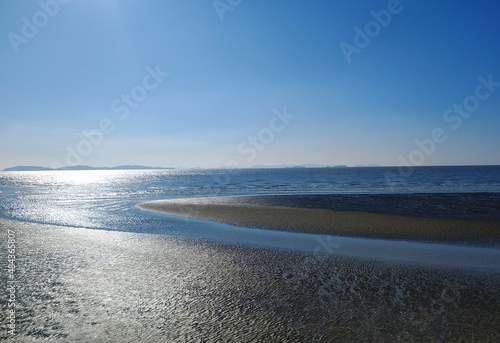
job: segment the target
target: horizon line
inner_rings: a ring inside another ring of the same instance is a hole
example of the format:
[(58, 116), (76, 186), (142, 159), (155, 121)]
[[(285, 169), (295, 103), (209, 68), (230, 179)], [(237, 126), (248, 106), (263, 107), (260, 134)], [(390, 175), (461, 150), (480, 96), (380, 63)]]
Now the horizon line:
[[(99, 170), (103, 171), (108, 170), (112, 171), (115, 170), (191, 170), (195, 169), (200, 170), (218, 170), (265, 169), (288, 169), (299, 168), (310, 169), (333, 168), (408, 168), (431, 167), (465, 167), (496, 166), (500, 166), (500, 164), (459, 164), (437, 165), (422, 165), (418, 166), (408, 165), (381, 165), (375, 164), (359, 165), (325, 165), (310, 163), (298, 165), (256, 165), (248, 167), (229, 167), (225, 166), (215, 167), (186, 167), (182, 166), (174, 167), (166, 167), (156, 166), (154, 167), (142, 165), (119, 165), (110, 167), (102, 166), (97, 167), (88, 165), (75, 165), (58, 168), (42, 167), (44, 166), (21, 165), (5, 168), (1, 171), (7, 172), (14, 171), (95, 171)], [(16, 168), (38, 168), (41, 170), (7, 170), (10, 169), (15, 169)], [(77, 169), (80, 168), (88, 168), (86, 169)]]

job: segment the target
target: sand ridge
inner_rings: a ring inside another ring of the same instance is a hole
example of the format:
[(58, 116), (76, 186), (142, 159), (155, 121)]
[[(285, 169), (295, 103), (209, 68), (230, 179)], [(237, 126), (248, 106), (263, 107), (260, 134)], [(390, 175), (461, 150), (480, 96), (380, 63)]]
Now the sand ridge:
[(429, 218), (361, 212), (343, 212), (321, 209), (296, 208), (277, 206), (261, 206), (239, 203), (236, 196), (224, 198), (197, 198), (153, 201), (140, 204), (139, 208), (166, 214), (224, 223), (239, 226), (278, 230), (373, 238), (415, 240), (442, 242), (448, 241), (489, 246), (500, 246), (500, 223), (472, 220), (462, 220), (442, 218)]

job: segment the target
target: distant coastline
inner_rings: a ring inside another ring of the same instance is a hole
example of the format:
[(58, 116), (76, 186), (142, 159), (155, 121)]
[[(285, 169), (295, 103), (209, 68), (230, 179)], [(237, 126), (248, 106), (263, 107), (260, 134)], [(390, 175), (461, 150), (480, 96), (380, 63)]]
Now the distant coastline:
[[(58, 168), (53, 168), (38, 166), (16, 166), (3, 169), (3, 171), (46, 171), (69, 170), (142, 170), (157, 169), (162, 170), (185, 169), (193, 170), (216, 169), (228, 169), (227, 167), (211, 168), (205, 168), (199, 167), (187, 168), (183, 167), (179, 168), (169, 167), (154, 167), (139, 165), (122, 165), (114, 167), (96, 167), (85, 165), (77, 165), (75, 166), (69, 166)], [(265, 169), (288, 168), (348, 168), (347, 165), (331, 165), (308, 164), (302, 165), (255, 165), (248, 168), (251, 169)], [(380, 165), (371, 164), (366, 166), (358, 165), (355, 167), (380, 167)], [(239, 169), (249, 169), (247, 168), (236, 168)]]
[(2, 171), (42, 171), (75, 170), (138, 170), (161, 169), (174, 169), (176, 168), (157, 167), (153, 167), (138, 165), (124, 165), (113, 167), (95, 167), (84, 165), (79, 165), (75, 166), (70, 166), (58, 168), (52, 168), (37, 166), (18, 166), (14, 167), (6, 168)]
[(331, 165), (309, 164), (304, 164), (300, 165), (255, 165), (248, 167), (227, 167), (222, 166), (218, 167), (186, 167), (182, 166), (178, 167), (155, 167), (139, 165), (123, 165), (112, 167), (96, 167), (85, 165), (66, 166), (59, 168), (53, 168), (38, 166), (18, 166), (5, 168), (3, 171), (53, 171), (72, 170), (76, 171), (91, 170), (211, 170), (224, 169), (222, 170), (236, 169), (240, 170), (247, 169), (299, 169), (330, 168), (336, 169), (355, 168), (425, 168), (448, 167), (494, 167), (499, 165), (442, 165), (416, 166), (395, 166), (374, 164), (360, 165), (360, 164), (351, 166), (345, 165)]

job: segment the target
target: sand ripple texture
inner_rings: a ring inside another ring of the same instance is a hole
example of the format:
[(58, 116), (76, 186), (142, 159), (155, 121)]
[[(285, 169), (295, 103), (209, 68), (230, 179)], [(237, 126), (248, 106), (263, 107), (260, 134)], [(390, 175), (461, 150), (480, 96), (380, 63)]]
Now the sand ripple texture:
[[(177, 237), (73, 228), (0, 220), (1, 246), (6, 247), (6, 229), (16, 230), (18, 248), (16, 277), (18, 289), (18, 323), (16, 337), (9, 337), (3, 328), (0, 337), (15, 342), (432, 342), (500, 342), (500, 277), (499, 273), (452, 269), (443, 269), (329, 256), (317, 256), (308, 253), (249, 248)], [(2, 247), (2, 265), (6, 264), (6, 252)], [(2, 285), (6, 280), (6, 269), (2, 269)], [(6, 297), (3, 291), (1, 301), (5, 309)]]

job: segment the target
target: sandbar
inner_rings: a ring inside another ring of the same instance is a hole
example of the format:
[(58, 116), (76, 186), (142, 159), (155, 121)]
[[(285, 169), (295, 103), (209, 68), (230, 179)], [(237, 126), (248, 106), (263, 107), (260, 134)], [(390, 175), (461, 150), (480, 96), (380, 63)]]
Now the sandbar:
[(500, 246), (500, 222), (443, 218), (429, 218), (412, 216), (392, 215), (376, 213), (335, 211), (326, 209), (317, 209), (275, 206), (265, 206), (243, 203), (236, 197), (223, 197), (221, 198), (199, 198), (162, 200), (143, 203), (137, 206), (142, 209), (177, 216), (206, 220), (240, 226), (276, 230), (334, 235), (356, 237), (422, 241), (431, 242), (451, 242), (475, 245), (496, 247)]

